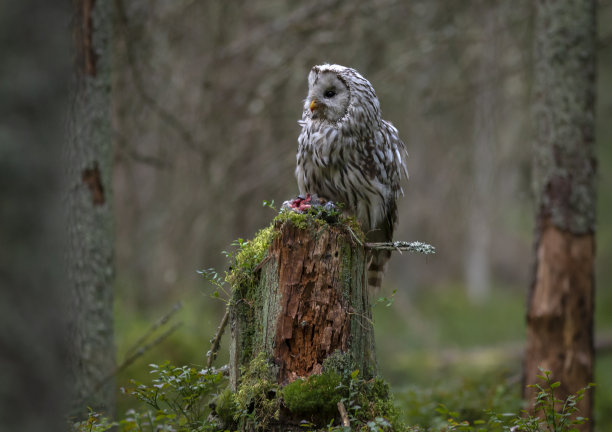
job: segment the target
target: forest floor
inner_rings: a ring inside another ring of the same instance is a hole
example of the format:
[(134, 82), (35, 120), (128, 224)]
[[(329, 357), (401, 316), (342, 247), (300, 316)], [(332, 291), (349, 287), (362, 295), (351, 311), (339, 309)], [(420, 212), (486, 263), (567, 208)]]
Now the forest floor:
[[(494, 287), (487, 299), (477, 304), (469, 301), (461, 285), (428, 287), (410, 294), (400, 291), (395, 296), (384, 290), (381, 296), (392, 299), (390, 307), (387, 300), (376, 302), (373, 311), (379, 372), (390, 384), (398, 407), (406, 423), (436, 427), (446, 419), (436, 410), (442, 404), (466, 419), (486, 418), (484, 411), (489, 409), (500, 412), (520, 412), (522, 350), (525, 332), (525, 292), (507, 287)], [(224, 309), (222, 300), (211, 298), (204, 282), (199, 292), (182, 293), (165, 307), (143, 313), (133, 306), (129, 298), (118, 289), (116, 304), (117, 357), (120, 364), (131, 346), (162, 316), (170, 310), (175, 302), (181, 301), (182, 307), (167, 324), (157, 329), (158, 337), (174, 323), (182, 322), (181, 326), (168, 337), (148, 351), (117, 376), (118, 413), (123, 413), (134, 406), (134, 401), (121, 394), (119, 388), (128, 384), (131, 378), (144, 382), (150, 381), (148, 364), (169, 360), (173, 363), (204, 366), (210, 340), (214, 335)], [(596, 371), (595, 419), (597, 431), (612, 430), (612, 356), (608, 351), (597, 356)], [(602, 312), (612, 310), (612, 295), (600, 290), (597, 295), (596, 336), (612, 333), (612, 314)], [(216, 365), (226, 364), (227, 358), (228, 333), (223, 338)]]

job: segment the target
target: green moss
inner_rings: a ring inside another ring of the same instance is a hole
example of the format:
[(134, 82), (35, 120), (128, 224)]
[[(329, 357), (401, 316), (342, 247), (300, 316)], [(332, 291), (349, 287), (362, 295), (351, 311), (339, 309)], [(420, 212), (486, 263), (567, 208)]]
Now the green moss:
[(361, 228), (355, 217), (343, 215), (341, 211), (337, 209), (325, 209), (324, 207), (316, 206), (310, 209), (305, 213), (299, 213), (292, 211), (284, 210), (279, 213), (273, 221), (273, 225), (278, 222), (283, 223), (288, 222), (300, 229), (313, 229), (317, 231), (321, 228), (331, 225), (345, 225), (351, 232), (354, 238), (360, 242), (364, 242), (365, 236)]
[(243, 293), (245, 288), (252, 287), (257, 281), (253, 272), (261, 262), (265, 259), (270, 245), (274, 237), (278, 232), (275, 228), (285, 223), (290, 223), (299, 229), (312, 229), (316, 231), (330, 224), (345, 224), (355, 240), (363, 242), (365, 237), (358, 223), (354, 217), (345, 217), (337, 210), (327, 210), (321, 207), (314, 207), (304, 214), (282, 209), (269, 226), (260, 230), (252, 240), (246, 241), (239, 240), (236, 245), (240, 246), (233, 260), (232, 269), (226, 276), (226, 280), (234, 290), (240, 288)]
[(235, 418), (236, 414), (239, 410), (237, 402), (234, 394), (228, 386), (225, 390), (218, 395), (215, 401), (215, 412), (217, 416), (223, 423), (226, 427), (230, 427), (236, 425)]
[(260, 353), (253, 359), (252, 359), (248, 366), (241, 369), (241, 381), (234, 396), (237, 409), (234, 415), (234, 419), (239, 423), (239, 430), (243, 430), (253, 428), (259, 431), (265, 431), (272, 420), (279, 420), (280, 412), (280, 406), (279, 387), (272, 376), (269, 362), (264, 353)]
[(355, 364), (351, 359), (350, 355), (339, 350), (337, 350), (329, 356), (324, 360), (322, 365), (324, 373), (334, 372), (340, 374), (344, 378), (348, 378), (356, 368)]
[(274, 234), (273, 225), (261, 229), (251, 241), (238, 241), (239, 249), (235, 256), (231, 271), (226, 275), (226, 280), (231, 286), (235, 290), (240, 287), (244, 287), (250, 285), (255, 281), (254, 276), (254, 270), (261, 262), (265, 258)]
[(312, 419), (315, 416), (319, 418), (323, 417), (327, 419), (334, 418), (337, 412), (337, 403), (341, 400), (342, 396), (338, 388), (341, 383), (341, 375), (333, 371), (329, 371), (320, 375), (312, 375), (305, 380), (299, 379), (285, 386), (282, 390), (282, 394), (283, 400), (288, 409), (294, 414), (307, 417)]
[(292, 211), (287, 210), (283, 210), (277, 215), (273, 221), (273, 226), (278, 222), (282, 223), (289, 222), (299, 229), (307, 229), (310, 225), (312, 221), (312, 217), (307, 213), (299, 213)]
[(390, 394), (388, 384), (381, 378), (375, 378), (368, 380), (361, 379), (355, 371), (351, 376), (347, 386), (349, 395), (348, 399), (345, 403), (348, 407), (349, 414), (352, 419), (352, 424), (370, 427), (370, 429), (362, 428), (358, 428), (355, 430), (371, 430), (371, 425), (375, 423), (380, 431), (400, 431), (407, 430), (405, 426), (399, 419), (399, 413)]

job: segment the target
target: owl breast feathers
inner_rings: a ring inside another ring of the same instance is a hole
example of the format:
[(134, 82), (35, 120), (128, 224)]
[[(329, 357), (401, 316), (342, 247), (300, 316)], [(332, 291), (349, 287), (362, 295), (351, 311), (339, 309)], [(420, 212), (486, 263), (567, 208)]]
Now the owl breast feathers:
[[(397, 218), (396, 199), (403, 193), (400, 183), (402, 175), (408, 175), (405, 163), (407, 152), (395, 126), (381, 118), (380, 105), (372, 85), (354, 69), (336, 65), (313, 66), (308, 78), (309, 87), (301, 122), (302, 130), (298, 139), (297, 165), (296, 173), (300, 194), (312, 193), (344, 205), (345, 210), (357, 218), (365, 232), (367, 241), (391, 241)], [(375, 290), (380, 287), (385, 266), (390, 256), (389, 251), (376, 251), (372, 253), (367, 283)]]

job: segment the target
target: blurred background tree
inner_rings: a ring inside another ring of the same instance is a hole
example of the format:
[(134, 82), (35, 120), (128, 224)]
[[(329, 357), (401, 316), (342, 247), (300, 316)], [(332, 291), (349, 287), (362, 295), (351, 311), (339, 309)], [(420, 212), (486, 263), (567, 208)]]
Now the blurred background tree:
[(113, 313), (114, 253), (113, 195), (111, 190), (113, 170), (113, 150), (111, 136), (111, 100), (110, 81), (112, 21), (112, 3), (87, 0), (75, 0), (73, 4), (74, 80), (63, 164), (66, 172), (64, 197), (65, 209), (65, 233), (67, 237), (67, 261), (66, 265), (68, 285), (67, 309), (70, 381), (73, 390), (71, 415), (77, 418), (87, 418), (88, 408), (113, 414), (115, 397), (114, 379), (110, 379), (115, 363)]
[[(536, 383), (540, 367), (550, 371), (554, 380), (560, 381), (558, 397), (563, 399), (594, 381), (594, 342), (593, 327), (595, 282), (594, 273), (597, 158), (594, 151), (595, 129), (596, 0), (570, 1), (536, 2), (533, 113), (534, 123), (533, 172), (536, 217), (535, 248), (535, 269), (528, 295), (527, 326), (527, 341), (525, 357), (525, 382)], [(581, 415), (592, 419), (592, 396), (590, 392), (580, 401)], [(526, 399), (532, 400), (537, 391), (529, 386), (525, 391)], [(592, 430), (592, 423), (581, 426), (580, 430)]]
[(18, 2), (4, 2), (0, 7), (0, 50), (2, 57), (0, 72), (0, 365), (0, 430), (31, 432), (43, 431), (56, 432), (66, 431), (65, 417), (67, 401), (63, 397), (69, 389), (66, 385), (68, 371), (64, 361), (68, 343), (65, 337), (63, 315), (67, 293), (62, 264), (64, 238), (59, 228), (62, 218), (61, 179), (62, 173), (61, 152), (71, 75), (69, 26), (71, 14), (70, 4), (52, 4), (43, 0), (26, 0)]

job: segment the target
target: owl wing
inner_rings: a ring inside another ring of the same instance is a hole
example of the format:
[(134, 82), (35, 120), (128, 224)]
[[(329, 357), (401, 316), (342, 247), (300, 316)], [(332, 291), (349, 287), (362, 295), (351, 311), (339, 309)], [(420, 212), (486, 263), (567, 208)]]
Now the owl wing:
[[(383, 121), (381, 127), (381, 137), (376, 149), (378, 159), (382, 168), (377, 174), (377, 179), (388, 187), (388, 194), (384, 204), (383, 216), (375, 228), (366, 235), (367, 241), (372, 242), (392, 242), (394, 230), (398, 220), (397, 205), (396, 200), (403, 191), (401, 187), (401, 180), (403, 176), (408, 176), (405, 159), (408, 155), (404, 144), (399, 137), (397, 129), (391, 123)], [(377, 250), (372, 252), (370, 263), (368, 269), (368, 285), (371, 291), (378, 292), (381, 286), (382, 279), (392, 252), (384, 250)]]

